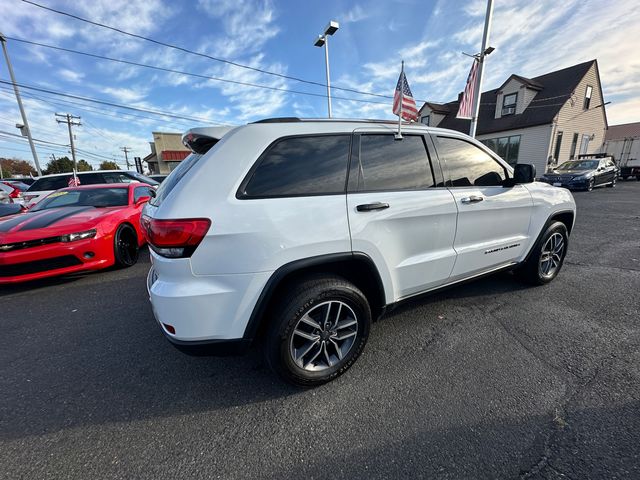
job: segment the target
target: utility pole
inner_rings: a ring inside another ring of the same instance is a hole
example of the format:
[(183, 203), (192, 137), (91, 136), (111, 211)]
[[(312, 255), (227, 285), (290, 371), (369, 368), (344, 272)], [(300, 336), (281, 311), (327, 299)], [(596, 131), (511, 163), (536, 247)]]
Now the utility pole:
[(21, 99), (11, 63), (9, 57), (6, 45), (6, 37), (0, 32), (0, 40), (6, 61), (10, 77), (16, 97), (16, 98), (28, 139), (34, 161), (38, 175), (41, 177), (42, 173), (37, 154), (24, 108)]
[(120, 150), (124, 152), (126, 162), (127, 170), (131, 169), (130, 168), (130, 164), (128, 158), (128, 152), (132, 151), (131, 150), (130, 148), (125, 146), (126, 147), (121, 147)]
[(469, 135), (475, 138), (482, 92), (482, 84), (484, 65), (484, 58), (493, 51), (493, 48), (488, 48), (489, 35), (491, 26), (493, 7), (493, 0), (487, 0), (487, 5), (481, 52), (477, 57), (479, 62), (478, 67), (477, 81), (475, 90), (476, 94), (474, 97), (473, 111)]
[(74, 170), (77, 171), (77, 166), (75, 150), (74, 140), (71, 126), (79, 126), (81, 125), (79, 116), (74, 116), (70, 114), (61, 114), (55, 113), (57, 123), (66, 123), (68, 127), (69, 136), (70, 140), (70, 144)]

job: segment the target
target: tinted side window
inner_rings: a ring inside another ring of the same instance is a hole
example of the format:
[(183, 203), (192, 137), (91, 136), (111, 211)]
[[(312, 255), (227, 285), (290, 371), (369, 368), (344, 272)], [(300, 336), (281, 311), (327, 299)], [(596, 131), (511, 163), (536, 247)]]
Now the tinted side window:
[(92, 173), (88, 174), (78, 175), (79, 180), (81, 185), (88, 185), (104, 183), (104, 180), (102, 174), (95, 173)]
[(143, 186), (145, 187), (136, 187), (134, 191), (134, 203), (136, 202), (142, 197), (148, 196), (149, 198), (151, 195), (150, 190), (152, 189), (149, 187)]
[(42, 178), (37, 180), (30, 186), (29, 191), (38, 191), (57, 190), (68, 186), (68, 181), (71, 175), (63, 175), (54, 177)]
[(460, 139), (445, 137), (437, 137), (437, 148), (440, 161), (444, 161), (449, 174), (451, 185), (455, 187), (474, 186), (500, 186), (506, 177), (506, 170), (493, 158), (474, 144)]
[(362, 135), (360, 146), (360, 164), (356, 166), (359, 168), (356, 191), (410, 190), (427, 188), (435, 185), (424, 140), (422, 136), (405, 135), (402, 140), (395, 140), (394, 135), (385, 135)]
[(106, 173), (102, 173), (103, 178), (104, 176), (105, 183), (131, 183), (135, 180), (122, 173), (112, 172), (108, 172)]
[(243, 192), (246, 196), (255, 197), (344, 193), (350, 142), (350, 135), (328, 135), (324, 136), (294, 137), (282, 139), (269, 148), (263, 156)]

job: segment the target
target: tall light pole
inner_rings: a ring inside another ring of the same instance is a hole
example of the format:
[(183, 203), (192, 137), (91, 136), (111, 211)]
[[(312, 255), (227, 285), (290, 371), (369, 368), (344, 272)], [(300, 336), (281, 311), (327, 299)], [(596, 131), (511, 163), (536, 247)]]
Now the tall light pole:
[(6, 61), (10, 77), (14, 90), (16, 98), (21, 115), (25, 131), (27, 136), (34, 161), (38, 175), (41, 177), (42, 173), (37, 154), (26, 115), (21, 99), (8, 53), (6, 45), (6, 39), (2, 33), (0, 33), (0, 41)]
[(469, 135), (475, 138), (482, 92), (482, 85), (484, 65), (484, 58), (494, 50), (492, 47), (488, 47), (489, 36), (491, 25), (493, 6), (493, 0), (487, 0), (487, 5), (481, 52), (476, 57), (479, 63), (475, 90), (476, 94), (474, 97), (473, 110)]
[(328, 41), (328, 37), (333, 35), (339, 28), (339, 23), (332, 20), (326, 27), (323, 34), (318, 36), (314, 41), (314, 46), (319, 47), (325, 46), (326, 81), (327, 87), (328, 115), (328, 119), (332, 117), (331, 95), (330, 84), (330, 71), (329, 62)]

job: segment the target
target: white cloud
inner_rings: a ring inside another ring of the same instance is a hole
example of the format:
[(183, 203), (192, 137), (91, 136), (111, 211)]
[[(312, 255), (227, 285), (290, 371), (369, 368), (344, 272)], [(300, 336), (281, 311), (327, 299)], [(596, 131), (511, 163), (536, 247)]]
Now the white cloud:
[(64, 79), (73, 83), (78, 83), (86, 76), (81, 72), (64, 68), (58, 71), (57, 74)]
[(365, 11), (358, 3), (349, 10), (343, 13), (336, 18), (339, 23), (355, 23), (371, 17), (371, 11)]
[(111, 96), (116, 99), (120, 103), (128, 103), (141, 100), (146, 97), (147, 93), (141, 89), (121, 87), (104, 87), (100, 90), (105, 93)]

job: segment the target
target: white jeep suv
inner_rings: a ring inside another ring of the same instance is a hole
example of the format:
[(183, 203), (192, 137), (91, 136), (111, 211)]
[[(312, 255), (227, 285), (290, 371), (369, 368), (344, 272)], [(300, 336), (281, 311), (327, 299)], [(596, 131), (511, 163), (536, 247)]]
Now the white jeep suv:
[(393, 122), (337, 120), (303, 120), (290, 118), (265, 120), (234, 128), (206, 128), (189, 130), (182, 139), (194, 152), (169, 175), (145, 208), (141, 220), (151, 246), (152, 265), (147, 282), (154, 314), (167, 338), (181, 350), (196, 354), (244, 350), (255, 339), (263, 343), (268, 364), (287, 381), (310, 387), (333, 379), (349, 368), (364, 349), (372, 321), (404, 299), (503, 269), (514, 269), (524, 279), (535, 284), (549, 283), (561, 270), (575, 216), (575, 204), (569, 191), (533, 181), (536, 169), (522, 163), (513, 168), (479, 142), (458, 132), (407, 123), (398, 139)]

